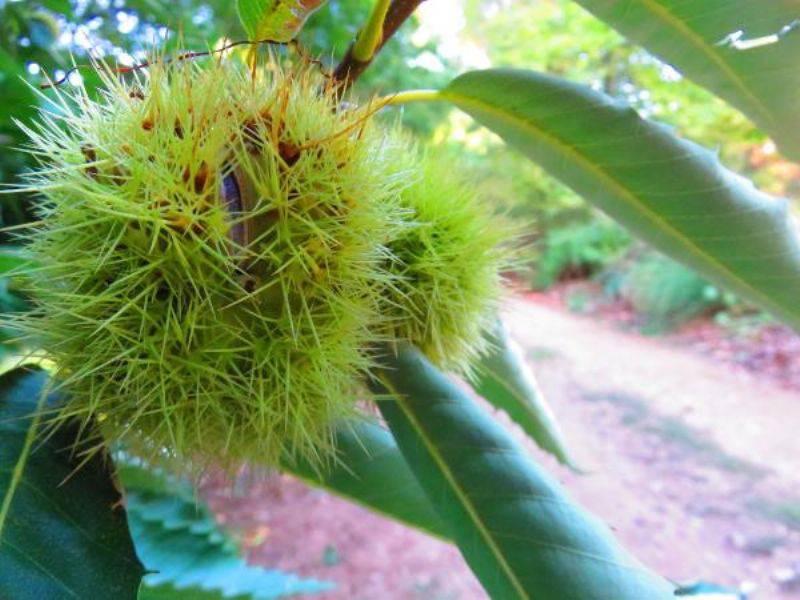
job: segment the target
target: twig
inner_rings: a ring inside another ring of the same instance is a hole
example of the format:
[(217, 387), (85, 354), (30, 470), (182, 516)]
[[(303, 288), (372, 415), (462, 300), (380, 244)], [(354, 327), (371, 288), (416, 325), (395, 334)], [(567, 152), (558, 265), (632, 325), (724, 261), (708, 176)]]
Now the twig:
[(367, 21), (358, 34), (353, 46), (352, 53), (355, 59), (361, 62), (369, 61), (374, 55), (379, 45), (383, 39), (383, 27), (391, 0), (375, 0), (372, 11)]
[(386, 43), (424, 0), (392, 0), (387, 12), (383, 28), (383, 35), (372, 57), (365, 61), (358, 61), (353, 54), (354, 44), (351, 44), (342, 60), (333, 72), (332, 78), (338, 85), (341, 93), (348, 89), (371, 63), (375, 56)]

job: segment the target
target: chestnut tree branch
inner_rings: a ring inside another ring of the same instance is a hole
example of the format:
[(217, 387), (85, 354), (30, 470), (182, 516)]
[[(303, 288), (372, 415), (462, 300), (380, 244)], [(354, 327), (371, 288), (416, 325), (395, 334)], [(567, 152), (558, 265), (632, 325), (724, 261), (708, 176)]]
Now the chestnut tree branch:
[(348, 89), (370, 64), (379, 51), (424, 0), (391, 0), (384, 20), (382, 37), (371, 57), (366, 60), (358, 60), (354, 55), (354, 44), (350, 45), (345, 55), (332, 74), (333, 80), (338, 83), (340, 93)]

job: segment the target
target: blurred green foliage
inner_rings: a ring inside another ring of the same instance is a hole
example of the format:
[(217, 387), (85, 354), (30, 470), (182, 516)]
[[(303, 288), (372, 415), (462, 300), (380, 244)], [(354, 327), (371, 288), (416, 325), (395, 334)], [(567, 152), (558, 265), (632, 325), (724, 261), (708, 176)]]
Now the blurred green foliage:
[(575, 3), (564, 0), (541, 0), (530, 2), (506, 2), (494, 0), (465, 0), (469, 32), (478, 44), (485, 49), (493, 66), (510, 66), (546, 72), (585, 84), (628, 103), (645, 115), (676, 127), (679, 133), (709, 147), (725, 146), (723, 160), (739, 172), (747, 169), (741, 148), (767, 139), (746, 118), (707, 91), (683, 79), (678, 72), (626, 40), (609, 26), (598, 20)]
[(614, 222), (606, 218), (599, 217), (593, 220), (550, 229), (546, 233), (543, 240), (544, 249), (539, 257), (534, 283), (536, 287), (546, 288), (563, 279), (587, 278), (597, 274), (620, 257), (631, 242), (629, 234)]
[[(30, 158), (15, 149), (25, 142), (14, 120), (27, 121), (34, 115), (37, 97), (26, 81), (30, 76), (26, 68), (28, 64), (42, 62), (53, 62), (57, 60), (52, 49), (59, 33), (59, 26), (52, 10), (63, 8), (64, 2), (10, 2), (0, 0), (0, 96), (3, 100), (0, 104), (0, 182), (7, 183), (14, 180), (15, 175), (27, 167)], [(0, 225), (16, 224), (29, 218), (27, 207), (18, 196), (3, 197), (0, 207)], [(3, 241), (7, 241), (7, 237), (3, 235)]]
[(689, 268), (659, 253), (646, 250), (627, 258), (604, 274), (607, 291), (616, 291), (619, 296), (628, 301), (643, 319), (643, 332), (656, 334), (667, 331), (692, 318), (705, 314), (712, 314), (732, 307), (739, 302), (735, 295), (724, 292)]

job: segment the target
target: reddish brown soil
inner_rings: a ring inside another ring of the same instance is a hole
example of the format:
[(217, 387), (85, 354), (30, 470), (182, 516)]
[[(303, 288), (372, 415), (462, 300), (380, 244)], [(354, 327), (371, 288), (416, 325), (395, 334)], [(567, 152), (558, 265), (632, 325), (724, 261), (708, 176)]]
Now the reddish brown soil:
[(400, 599), (433, 600), (486, 598), (481, 587), (467, 568), (455, 547), (378, 516), (361, 507), (306, 486), (288, 477), (274, 476), (249, 484), (232, 497), (220, 482), (206, 495), (212, 506), (225, 523), (241, 534), (245, 543), (253, 544), (247, 558), (254, 563), (336, 583), (335, 591), (313, 596), (325, 600), (351, 600)]
[[(646, 564), (673, 580), (703, 579), (750, 590), (752, 599), (800, 599), (800, 437), (796, 434), (800, 417), (800, 392), (764, 367), (753, 364), (736, 368), (702, 345), (712, 338), (651, 338), (619, 330), (616, 319), (569, 314), (555, 297), (511, 300), (506, 315), (514, 337), (522, 344), (561, 423), (570, 446), (587, 474), (575, 476), (532, 447), (532, 457), (560, 478), (576, 500), (608, 522), (625, 545)], [(328, 599), (451, 599), (472, 600), (486, 597), (454, 548), (277, 474), (227, 492), (221, 482), (209, 483), (203, 491), (223, 521), (243, 538), (252, 562), (336, 582), (336, 590), (321, 597)]]

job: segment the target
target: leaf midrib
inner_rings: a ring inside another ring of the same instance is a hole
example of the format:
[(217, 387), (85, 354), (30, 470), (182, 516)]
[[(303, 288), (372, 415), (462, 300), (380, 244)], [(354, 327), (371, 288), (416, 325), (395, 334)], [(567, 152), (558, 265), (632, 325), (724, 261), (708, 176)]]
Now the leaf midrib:
[(794, 322), (799, 321), (795, 315), (790, 315), (788, 310), (775, 302), (768, 296), (753, 286), (711, 255), (707, 254), (689, 238), (644, 204), (636, 195), (609, 173), (581, 153), (573, 146), (562, 142), (559, 138), (535, 125), (531, 121), (516, 116), (493, 105), (448, 89), (443, 89), (438, 96), (457, 105), (471, 105), (502, 120), (527, 129), (552, 146), (560, 149), (580, 167), (605, 182), (621, 196), (628, 199), (628, 203), (645, 215), (656, 228), (660, 229), (677, 241), (692, 255), (711, 264), (731, 280), (746, 289), (764, 304), (780, 315), (785, 315)]
[(491, 532), (483, 521), (468, 495), (460, 486), (457, 479), (439, 452), (438, 449), (413, 413), (407, 406), (404, 397), (393, 385), (383, 373), (379, 375), (381, 382), (394, 397), (397, 404), (419, 435), (428, 452), (467, 512), (479, 533), (489, 547), (493, 555), (521, 599), (532, 600), (501, 552)]
[(525, 413), (536, 420), (537, 414), (532, 405), (532, 403), (524, 394), (518, 393), (516, 388), (507, 383), (502, 379), (500, 374), (493, 367), (489, 366), (490, 367), (485, 367), (486, 371), (497, 385), (509, 395), (513, 398), (517, 400), (519, 404), (523, 407)]

